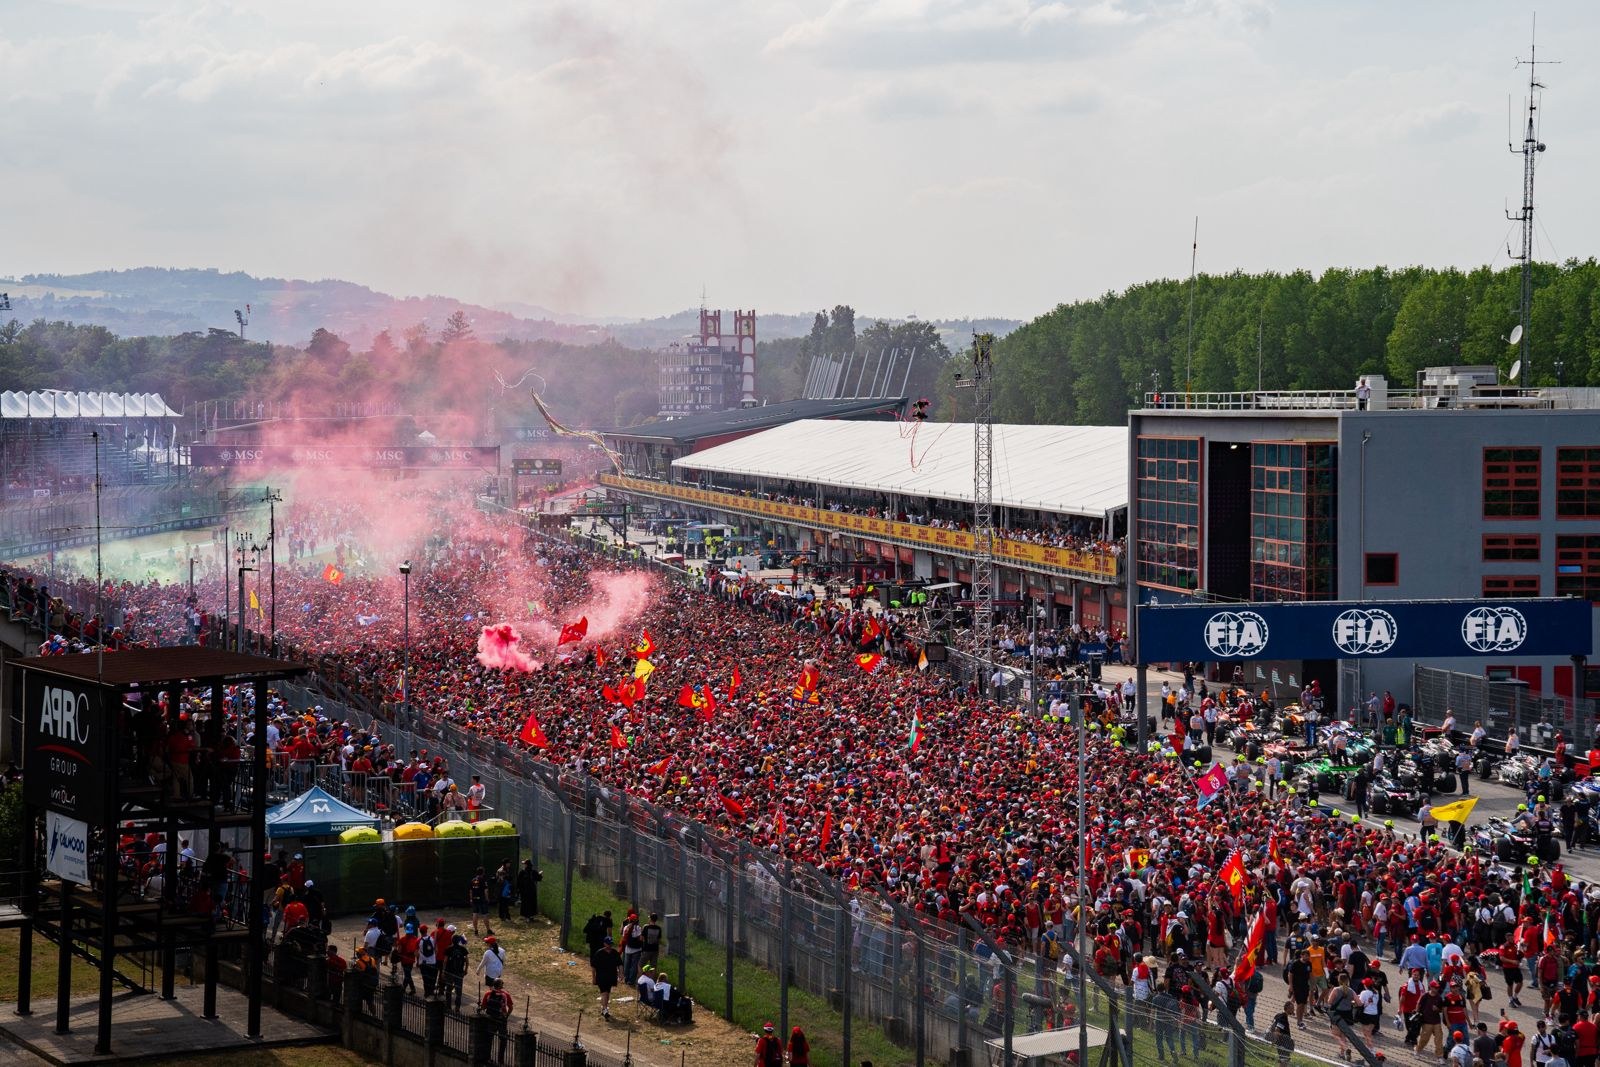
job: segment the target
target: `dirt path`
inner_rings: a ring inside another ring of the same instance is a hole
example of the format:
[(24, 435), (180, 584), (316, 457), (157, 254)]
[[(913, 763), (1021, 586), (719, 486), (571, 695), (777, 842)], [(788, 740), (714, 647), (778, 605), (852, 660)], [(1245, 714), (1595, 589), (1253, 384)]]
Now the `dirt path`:
[[(585, 1047), (620, 1062), (628, 1051), (638, 1067), (719, 1067), (749, 1059), (757, 1036), (735, 1027), (697, 1003), (694, 1023), (689, 1026), (663, 1026), (647, 1020), (638, 1009), (633, 990), (620, 987), (612, 995), (610, 1020), (599, 1018), (598, 992), (591, 982), (587, 959), (561, 950), (559, 926), (542, 917), (529, 922), (515, 917), (508, 923), (494, 922), (494, 932), (506, 954), (505, 983), (518, 1004), (512, 1028), (515, 1032), (526, 1013), (528, 1027), (564, 1043), (571, 1040), (575, 1030)], [(482, 939), (471, 934), (471, 916), (447, 910), (426, 912), (421, 918), (427, 924), (442, 916), (468, 938), (473, 969), (483, 952)], [(335, 921), (333, 938), (346, 956), (365, 929), (365, 917), (355, 916)], [(481, 995), (480, 978), (470, 969), (463, 1002)]]

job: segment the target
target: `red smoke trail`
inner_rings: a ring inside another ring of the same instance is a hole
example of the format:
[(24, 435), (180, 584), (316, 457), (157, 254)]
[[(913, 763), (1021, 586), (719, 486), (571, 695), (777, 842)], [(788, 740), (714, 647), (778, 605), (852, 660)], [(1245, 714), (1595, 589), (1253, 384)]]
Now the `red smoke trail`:
[(486, 667), (516, 670), (523, 673), (532, 673), (542, 668), (542, 662), (536, 660), (521, 649), (522, 635), (508, 623), (484, 627), (479, 637), (477, 647), (477, 660)]

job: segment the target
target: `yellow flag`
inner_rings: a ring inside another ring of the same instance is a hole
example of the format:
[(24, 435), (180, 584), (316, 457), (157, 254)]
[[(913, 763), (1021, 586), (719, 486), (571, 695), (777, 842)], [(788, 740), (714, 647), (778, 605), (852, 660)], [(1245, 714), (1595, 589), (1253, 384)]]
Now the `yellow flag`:
[(633, 675), (635, 679), (647, 679), (656, 669), (654, 664), (648, 659), (641, 658), (636, 662)]
[(259, 610), (260, 606), (257, 594), (254, 590), (249, 592), (249, 606), (251, 610)]
[(1470, 796), (1459, 800), (1445, 804), (1432, 806), (1429, 813), (1440, 822), (1458, 822), (1464, 824), (1478, 801), (1478, 797)]

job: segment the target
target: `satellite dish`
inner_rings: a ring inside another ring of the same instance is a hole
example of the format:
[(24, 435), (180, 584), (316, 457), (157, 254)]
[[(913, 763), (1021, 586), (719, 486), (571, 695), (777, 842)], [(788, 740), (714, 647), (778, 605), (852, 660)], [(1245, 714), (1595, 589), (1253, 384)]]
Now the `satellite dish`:
[(1513, 363), (1508, 376), (1510, 381), (1516, 381), (1520, 374), (1522, 367), (1522, 361), (1519, 359)]
[(1523, 327), (1519, 324), (1513, 328), (1507, 340), (1509, 345), (1518, 345), (1523, 335)]

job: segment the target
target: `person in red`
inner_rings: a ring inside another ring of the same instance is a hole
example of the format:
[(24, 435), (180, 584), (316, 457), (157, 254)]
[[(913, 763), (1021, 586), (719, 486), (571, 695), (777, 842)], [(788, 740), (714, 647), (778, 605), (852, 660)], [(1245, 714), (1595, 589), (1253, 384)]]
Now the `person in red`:
[(1522, 1050), (1526, 1040), (1515, 1021), (1507, 1020), (1501, 1024), (1503, 1034), (1501, 1049), (1505, 1062), (1505, 1067), (1523, 1067)]
[(800, 1026), (794, 1026), (788, 1042), (788, 1061), (791, 1067), (810, 1067), (809, 1042)]
[(416, 989), (413, 977), (413, 971), (418, 961), (421, 939), (414, 924), (407, 924), (405, 929), (396, 940), (395, 951), (403, 973), (403, 992), (415, 994)]
[(1576, 1019), (1572, 1025), (1575, 1041), (1575, 1067), (1593, 1067), (1600, 1052), (1600, 1029), (1592, 1019), (1589, 1011), (1584, 1008), (1579, 1008)]
[(305, 925), (309, 920), (309, 913), (306, 905), (300, 895), (296, 892), (284, 906), (283, 917), (283, 930), (285, 935), (297, 928)]
[(755, 1052), (755, 1067), (783, 1067), (784, 1049), (783, 1044), (775, 1035), (775, 1027), (770, 1021), (763, 1025), (763, 1032), (756, 1045)]
[(347, 961), (339, 955), (337, 945), (330, 943), (327, 947), (325, 966), (326, 970), (326, 985), (330, 999), (337, 1006), (341, 1001), (345, 977), (348, 968)]
[(188, 725), (186, 713), (166, 740), (166, 757), (172, 772), (173, 799), (192, 799), (193, 787), (191, 756), (197, 742)]

